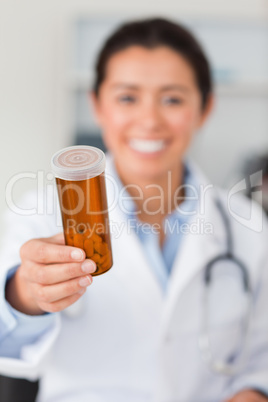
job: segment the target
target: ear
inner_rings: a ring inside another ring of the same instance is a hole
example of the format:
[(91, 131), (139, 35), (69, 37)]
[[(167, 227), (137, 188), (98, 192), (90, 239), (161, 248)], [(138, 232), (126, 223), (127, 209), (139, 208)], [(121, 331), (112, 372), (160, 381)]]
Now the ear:
[(95, 92), (91, 91), (92, 92), (88, 92), (88, 97), (89, 107), (93, 109), (93, 114), (96, 122), (100, 127), (101, 125), (101, 120), (100, 107), (99, 100)]
[(202, 114), (200, 120), (199, 128), (201, 128), (207, 120), (208, 118), (211, 114), (214, 108), (215, 102), (215, 98), (213, 94), (210, 94), (205, 108), (202, 112)]

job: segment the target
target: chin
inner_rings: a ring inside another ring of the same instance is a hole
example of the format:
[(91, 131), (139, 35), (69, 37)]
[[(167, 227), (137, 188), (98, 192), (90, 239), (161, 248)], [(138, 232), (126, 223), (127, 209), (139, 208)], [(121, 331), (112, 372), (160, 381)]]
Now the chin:
[(136, 168), (131, 169), (131, 176), (141, 180), (142, 181), (146, 180), (150, 181), (159, 180), (160, 176), (167, 175), (168, 169), (164, 169), (163, 166), (159, 166), (159, 162), (157, 166), (152, 166), (152, 164), (140, 163), (139, 164), (134, 167)]

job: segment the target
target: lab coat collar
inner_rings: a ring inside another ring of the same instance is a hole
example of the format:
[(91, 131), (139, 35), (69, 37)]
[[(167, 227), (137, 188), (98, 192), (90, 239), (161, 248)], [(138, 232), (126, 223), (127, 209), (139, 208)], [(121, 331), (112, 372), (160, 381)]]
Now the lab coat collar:
[[(130, 218), (136, 215), (136, 207), (135, 203), (126, 189), (123, 188), (123, 185), (116, 170), (113, 158), (111, 154), (106, 154), (107, 166), (107, 171), (109, 175), (112, 180), (114, 186), (113, 191), (114, 195), (116, 195), (116, 192), (121, 192), (126, 199), (124, 199), (125, 213)], [(185, 215), (181, 213), (181, 209), (178, 208), (172, 211), (173, 218), (177, 218), (185, 222), (188, 219), (187, 212), (191, 211), (195, 205), (195, 201), (190, 189), (189, 190), (189, 186), (193, 186), (196, 187), (195, 177), (192, 171), (190, 162), (186, 161), (184, 164), (184, 178), (183, 185), (185, 185), (186, 200), (183, 200), (183, 207), (182, 211), (187, 213)], [(117, 189), (114, 187), (117, 186)]]

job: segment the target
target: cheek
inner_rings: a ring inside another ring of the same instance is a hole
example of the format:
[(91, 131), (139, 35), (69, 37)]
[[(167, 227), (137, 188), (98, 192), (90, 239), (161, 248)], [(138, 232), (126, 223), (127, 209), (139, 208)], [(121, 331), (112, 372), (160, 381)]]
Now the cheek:
[(101, 114), (102, 114), (102, 128), (106, 130), (117, 129), (117, 130), (124, 127), (125, 126), (129, 123), (129, 118), (127, 114), (119, 107), (113, 104), (109, 103), (103, 106)]
[(106, 137), (110, 137), (112, 135), (116, 137), (120, 137), (121, 133), (131, 124), (131, 121), (127, 115), (127, 114), (122, 112), (122, 110), (118, 110), (113, 108), (107, 108), (103, 113), (102, 117), (102, 122), (101, 127), (103, 131), (103, 133)]
[(175, 112), (170, 115), (168, 119), (169, 125), (172, 130), (178, 134), (184, 135), (187, 134), (189, 135), (194, 133), (198, 126), (199, 117), (199, 113), (191, 108), (185, 108), (177, 112)]
[(127, 131), (128, 128), (131, 124), (131, 120), (127, 114), (116, 108), (112, 107), (108, 107), (102, 110), (102, 115), (101, 126), (103, 139), (107, 148), (111, 151), (116, 151), (117, 147), (124, 139), (124, 135)]

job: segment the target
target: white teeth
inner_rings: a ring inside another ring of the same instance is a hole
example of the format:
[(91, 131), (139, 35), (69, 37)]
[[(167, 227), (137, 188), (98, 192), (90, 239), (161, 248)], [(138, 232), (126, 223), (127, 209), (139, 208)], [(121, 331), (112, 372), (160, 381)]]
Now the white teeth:
[(147, 153), (151, 153), (159, 151), (163, 149), (165, 145), (165, 142), (162, 140), (147, 140), (135, 139), (131, 139), (129, 143), (130, 147), (135, 150), (141, 152)]

